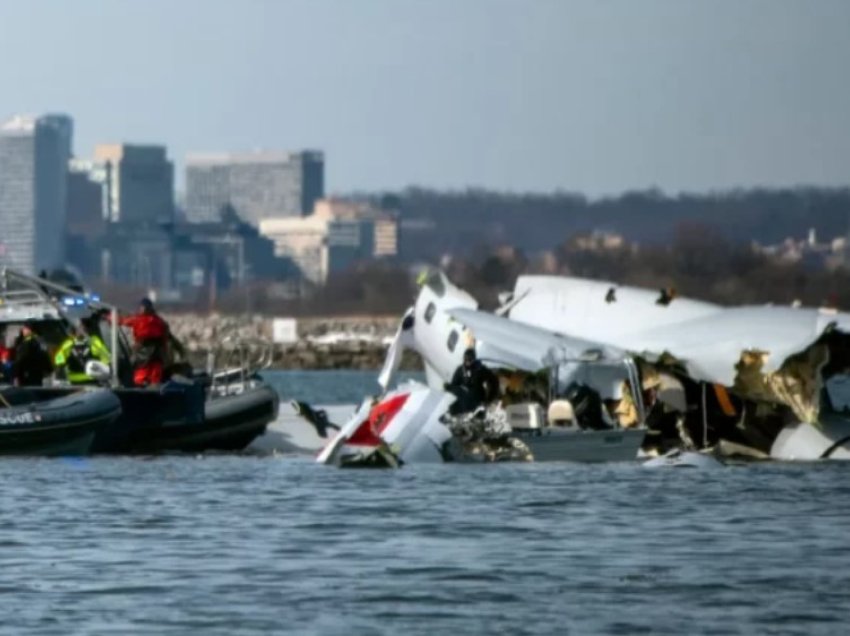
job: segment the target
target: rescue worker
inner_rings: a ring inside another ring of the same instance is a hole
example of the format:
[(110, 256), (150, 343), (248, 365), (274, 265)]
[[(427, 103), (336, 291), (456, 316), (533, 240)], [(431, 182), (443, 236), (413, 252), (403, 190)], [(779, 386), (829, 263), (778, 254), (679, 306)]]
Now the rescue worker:
[(45, 377), (51, 373), (52, 369), (50, 357), (34, 330), (35, 326), (34, 321), (26, 321), (22, 327), (15, 345), (15, 353), (12, 371), (15, 386), (41, 386)]
[(108, 368), (111, 362), (111, 354), (100, 336), (91, 332), (83, 324), (74, 333), (63, 342), (54, 357), (54, 365), (57, 371), (64, 370), (67, 380), (73, 384), (88, 384), (96, 382), (96, 379), (86, 373), (86, 363), (93, 360), (104, 364)]
[(171, 338), (168, 325), (155, 311), (152, 301), (146, 297), (140, 301), (138, 313), (132, 316), (120, 318), (120, 325), (131, 327), (134, 340), (134, 368), (133, 381), (136, 386), (158, 385), (162, 382), (164, 366), (167, 358), (169, 342)]
[(474, 348), (469, 348), (464, 351), (462, 364), (455, 370), (451, 382), (444, 384), (445, 390), (454, 394), (457, 398), (450, 408), (450, 414), (457, 415), (473, 411), (480, 406), (499, 398), (499, 382), (495, 373), (478, 360)]

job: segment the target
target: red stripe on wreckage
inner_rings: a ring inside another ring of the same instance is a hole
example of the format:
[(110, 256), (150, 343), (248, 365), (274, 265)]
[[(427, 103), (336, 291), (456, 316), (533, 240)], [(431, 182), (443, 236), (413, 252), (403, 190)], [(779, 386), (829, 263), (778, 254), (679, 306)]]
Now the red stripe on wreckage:
[(355, 446), (376, 447), (382, 443), (380, 436), (394, 418), (402, 409), (411, 395), (404, 393), (380, 402), (372, 408), (367, 418), (346, 441), (346, 445)]

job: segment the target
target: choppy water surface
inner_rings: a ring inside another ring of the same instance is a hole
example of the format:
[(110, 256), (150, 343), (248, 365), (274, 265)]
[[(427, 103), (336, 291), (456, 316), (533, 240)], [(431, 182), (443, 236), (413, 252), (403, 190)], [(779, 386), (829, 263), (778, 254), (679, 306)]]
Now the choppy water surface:
[(850, 547), (848, 543), (850, 465), (834, 463), (806, 465), (762, 464), (709, 471), (644, 469), (636, 465), (579, 466), (569, 465), (408, 466), (398, 471), (344, 471), (317, 466), (308, 459), (210, 456), (65, 460), (7, 460), (0, 463), (4, 491), (0, 519), (0, 630), (8, 633), (401, 634), (486, 633), (845, 634), (850, 600)]

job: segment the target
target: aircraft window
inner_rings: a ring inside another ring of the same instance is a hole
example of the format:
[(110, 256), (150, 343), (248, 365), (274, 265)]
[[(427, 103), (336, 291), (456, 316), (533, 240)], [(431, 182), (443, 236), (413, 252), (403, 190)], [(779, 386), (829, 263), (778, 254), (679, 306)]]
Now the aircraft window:
[(456, 330), (452, 330), (448, 338), (447, 343), (447, 347), (449, 352), (453, 352), (455, 349), (459, 339), (459, 335)]
[(424, 316), (426, 323), (430, 324), (436, 312), (436, 305), (432, 302), (427, 305)]

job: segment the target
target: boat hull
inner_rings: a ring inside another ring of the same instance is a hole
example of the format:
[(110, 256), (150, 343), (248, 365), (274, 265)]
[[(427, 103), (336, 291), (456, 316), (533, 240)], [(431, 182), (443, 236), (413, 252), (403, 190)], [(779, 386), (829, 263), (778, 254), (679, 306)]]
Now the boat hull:
[(263, 383), (234, 395), (222, 396), (204, 400), (202, 393), (200, 403), (190, 387), (183, 396), (178, 392), (164, 396), (156, 390), (116, 390), (124, 406), (124, 415), (115, 426), (95, 439), (94, 452), (113, 454), (153, 454), (167, 452), (241, 451), (266, 430), (266, 426), (277, 417), (279, 398), (275, 390)]
[(510, 435), (520, 440), (529, 448), (535, 462), (559, 461), (593, 463), (600, 462), (633, 461), (637, 459), (638, 452), (645, 436), (645, 431), (641, 429), (595, 430), (563, 429), (554, 426), (540, 429), (514, 430)]
[(156, 436), (148, 440), (136, 439), (133, 451), (143, 453), (169, 451), (185, 452), (220, 451), (243, 451), (258, 437), (264, 433), (268, 424), (277, 418), (279, 406), (279, 397), (276, 391), (267, 385), (260, 385), (237, 394), (219, 397), (206, 401), (203, 422), (199, 424), (164, 424), (158, 428)]
[(113, 424), (121, 413), (120, 401), (111, 392), (103, 390), (81, 392), (49, 399), (38, 399), (42, 397), (28, 390), (14, 391), (3, 394), (11, 406), (0, 410), (0, 455), (51, 456), (76, 456), (88, 454), (97, 432)]
[[(206, 398), (204, 387), (195, 383), (171, 383), (158, 388), (120, 388), (100, 391), (110, 396), (118, 411), (109, 423), (92, 427), (93, 440), (89, 440), (90, 452), (100, 454), (153, 454), (166, 452), (241, 451), (266, 430), (266, 426), (278, 416), (279, 395), (269, 386), (259, 381), (246, 385), (238, 394)], [(48, 401), (65, 399), (77, 394), (78, 389), (71, 387), (41, 387), (27, 390), (30, 400), (21, 404), (21, 408), (27, 408), (30, 403), (44, 404)], [(10, 438), (9, 449), (16, 449), (23, 444), (23, 440)]]

